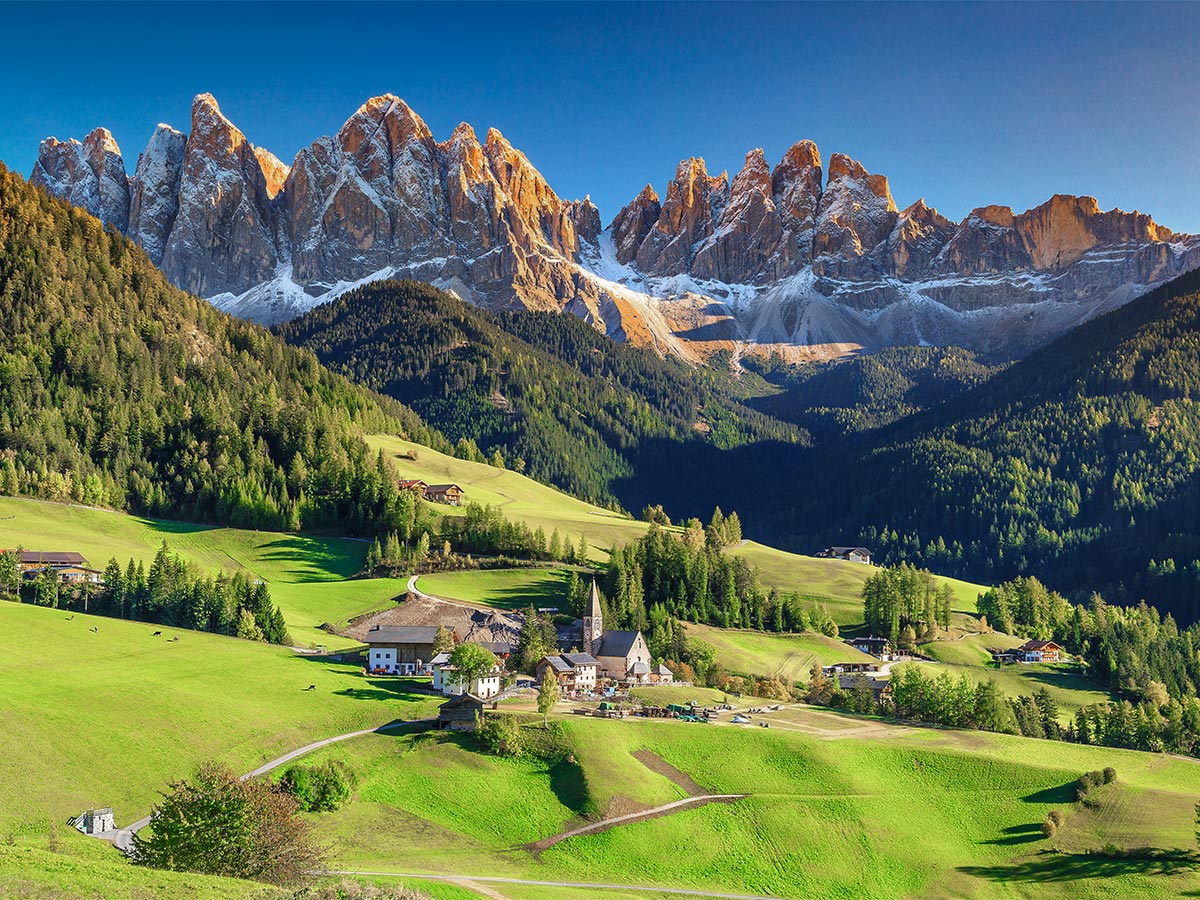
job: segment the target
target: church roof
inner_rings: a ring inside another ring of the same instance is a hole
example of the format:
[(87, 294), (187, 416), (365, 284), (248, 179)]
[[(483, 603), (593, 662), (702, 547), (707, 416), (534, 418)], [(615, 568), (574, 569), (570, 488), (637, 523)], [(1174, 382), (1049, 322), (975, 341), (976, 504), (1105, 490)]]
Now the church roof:
[(599, 647), (593, 650), (593, 656), (616, 657), (627, 657), (637, 640), (641, 635), (641, 631), (615, 631), (605, 630), (602, 635)]

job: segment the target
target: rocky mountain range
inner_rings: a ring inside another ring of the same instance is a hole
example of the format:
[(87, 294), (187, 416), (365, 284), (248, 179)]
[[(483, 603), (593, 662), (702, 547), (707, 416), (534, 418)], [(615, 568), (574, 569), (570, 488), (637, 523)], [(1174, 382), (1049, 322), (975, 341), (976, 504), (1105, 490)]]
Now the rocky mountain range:
[(699, 157), (681, 162), (662, 199), (649, 184), (604, 227), (594, 203), (561, 199), (524, 155), (492, 128), (482, 143), (467, 123), (439, 143), (418, 115), (393, 94), (370, 99), (331, 137), (322, 137), (299, 152), (290, 167), (251, 141), (223, 115), (211, 94), (195, 98), (189, 134), (159, 124), (130, 177), (111, 133), (99, 128), (80, 141), (43, 140), (31, 180), (52, 194), (88, 210), (135, 240), (174, 283), (236, 314), (268, 324), (288, 320), (366, 281), (393, 276), (422, 279), (483, 307), (568, 311), (617, 337), (691, 360), (717, 350), (803, 359), (889, 345), (959, 345), (999, 357), (1017, 356), (1183, 272), (1200, 267), (1200, 237), (1173, 233), (1139, 212), (1101, 211), (1095, 198), (1059, 195), (1022, 214), (1001, 206), (978, 207), (959, 223), (948, 220), (921, 199), (900, 211), (883, 176), (836, 152), (825, 167), (814, 143), (800, 140), (772, 169), (761, 150), (752, 150), (736, 177), (710, 176)]

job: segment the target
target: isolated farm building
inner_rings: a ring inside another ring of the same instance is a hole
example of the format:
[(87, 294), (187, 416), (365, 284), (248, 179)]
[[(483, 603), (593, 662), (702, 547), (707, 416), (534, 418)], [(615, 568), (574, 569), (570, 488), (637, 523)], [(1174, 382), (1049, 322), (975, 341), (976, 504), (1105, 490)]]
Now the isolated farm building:
[(87, 559), (77, 552), (69, 551), (35, 551), (21, 550), (18, 563), (24, 578), (34, 578), (41, 572), (48, 569), (63, 583), (103, 583), (103, 573), (87, 566)]
[(79, 815), (70, 820), (70, 824), (82, 833), (92, 835), (116, 830), (114, 814), (111, 807), (87, 809)]
[(1055, 662), (1060, 660), (1062, 648), (1053, 641), (1035, 640), (1030, 640), (1018, 647), (1016, 651), (1024, 662), (1034, 663), (1047, 662)]
[(597, 587), (593, 579), (587, 615), (583, 617), (583, 644), (586, 651), (599, 662), (599, 675), (618, 681), (634, 683), (649, 683), (651, 655), (644, 637), (640, 631), (603, 630), (603, 615)]
[(892, 648), (889, 640), (885, 638), (872, 636), (845, 639), (845, 643), (866, 654), (881, 658), (890, 653)]
[(433, 502), (455, 506), (460, 506), (465, 492), (459, 485), (452, 484), (433, 484), (426, 487), (423, 493), (426, 499)]
[(430, 626), (385, 626), (375, 625), (367, 633), (364, 640), (369, 646), (367, 666), (368, 671), (374, 673), (412, 675), (426, 675), (433, 674), (431, 662), (436, 655), (435, 646), (438, 628)]
[(485, 705), (484, 699), (469, 693), (464, 693), (442, 704), (439, 708), (439, 713), (437, 719), (437, 728), (442, 729), (468, 731), (474, 730), (478, 716), (482, 715)]
[(410, 491), (424, 496), (428, 487), (427, 483), (419, 479), (413, 479), (411, 480), (400, 480), (398, 485), (401, 490)]
[(674, 673), (664, 663), (660, 663), (651, 670), (650, 676), (652, 683), (665, 684), (673, 683)]
[(433, 688), (445, 696), (457, 696), (467, 694), (472, 694), (485, 699), (494, 696), (500, 692), (502, 678), (505, 668), (502, 660), (498, 660), (489, 672), (467, 684), (457, 668), (450, 663), (448, 654), (441, 654), (432, 662)]
[(870, 564), (871, 560), (871, 553), (868, 548), (860, 547), (828, 547), (816, 555), (820, 557), (846, 560), (859, 563)]
[(558, 682), (561, 690), (568, 692), (589, 692), (595, 690), (600, 662), (588, 653), (565, 653), (543, 657), (536, 666), (536, 680), (540, 684), (548, 677), (554, 677)]

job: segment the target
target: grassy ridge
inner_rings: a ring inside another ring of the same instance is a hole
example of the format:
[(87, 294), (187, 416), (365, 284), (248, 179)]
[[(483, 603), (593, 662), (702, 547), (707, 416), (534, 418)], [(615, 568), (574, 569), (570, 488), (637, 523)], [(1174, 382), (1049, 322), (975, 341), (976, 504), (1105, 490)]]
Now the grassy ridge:
[(503, 609), (524, 609), (531, 605), (537, 608), (552, 608), (566, 611), (568, 604), (567, 593), (569, 570), (561, 568), (519, 568), (441, 573), (421, 576), (416, 585), (423, 592), (441, 597)]
[(0, 496), (0, 546), (80, 551), (96, 568), (103, 568), (108, 559), (115, 556), (123, 565), (131, 558), (149, 564), (164, 539), (175, 552), (209, 573), (243, 571), (269, 584), (273, 601), (280, 607), (292, 637), (300, 644), (321, 643), (335, 649), (356, 643), (318, 629), (323, 622), (339, 623), (373, 608), (381, 607), (406, 588), (400, 579), (378, 579), (348, 582), (343, 580), (361, 569), (367, 545), (355, 540), (207, 526), (135, 516), (103, 510)]

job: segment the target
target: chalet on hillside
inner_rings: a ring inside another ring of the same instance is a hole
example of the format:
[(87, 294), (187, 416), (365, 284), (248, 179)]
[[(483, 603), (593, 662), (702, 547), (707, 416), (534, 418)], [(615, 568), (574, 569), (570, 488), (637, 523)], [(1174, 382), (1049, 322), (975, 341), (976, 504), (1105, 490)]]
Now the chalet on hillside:
[(419, 479), (411, 480), (400, 480), (398, 484), (400, 490), (409, 491), (425, 496), (424, 495), (428, 487), (427, 483)]
[(426, 499), (433, 502), (455, 506), (460, 506), (464, 495), (463, 489), (456, 484), (433, 484), (426, 487), (423, 493)]
[(892, 649), (890, 641), (886, 638), (870, 636), (845, 639), (845, 643), (859, 651), (878, 658), (882, 658), (890, 653)]
[[(438, 628), (430, 626), (384, 626), (376, 625), (369, 630), (363, 640), (369, 645), (367, 668), (370, 673), (405, 675), (433, 675), (431, 662), (437, 654), (434, 649)], [(454, 634), (454, 639), (457, 644), (459, 639)]]
[(869, 549), (864, 547), (828, 547), (816, 554), (817, 557), (845, 560), (865, 564), (871, 564), (871, 553)]
[(437, 720), (437, 728), (450, 730), (467, 731), (474, 730), (478, 716), (483, 714), (485, 703), (484, 699), (469, 693), (464, 693), (440, 705)]
[(88, 566), (86, 558), (76, 551), (54, 551), (22, 550), (19, 555), (18, 564), (24, 578), (33, 578), (45, 570), (50, 570), (62, 583), (86, 583), (99, 584), (103, 582), (103, 573)]
[(1028, 663), (1058, 662), (1062, 655), (1062, 648), (1053, 641), (1029, 640), (1015, 650), (1021, 660)]
[(548, 677), (555, 678), (563, 692), (592, 692), (596, 686), (600, 662), (589, 653), (564, 653), (544, 657), (536, 666), (536, 680), (540, 684)]

